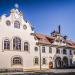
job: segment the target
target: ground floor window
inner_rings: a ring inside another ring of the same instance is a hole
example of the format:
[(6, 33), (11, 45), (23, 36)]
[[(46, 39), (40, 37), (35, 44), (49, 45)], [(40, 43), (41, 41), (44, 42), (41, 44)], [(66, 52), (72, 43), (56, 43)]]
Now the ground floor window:
[(34, 60), (34, 64), (37, 65), (39, 64), (39, 60), (38, 57), (35, 57)]
[(46, 64), (46, 58), (43, 58), (42, 63), (45, 64)]
[(14, 57), (12, 63), (13, 61), (13, 65), (22, 65), (22, 58), (20, 57)]

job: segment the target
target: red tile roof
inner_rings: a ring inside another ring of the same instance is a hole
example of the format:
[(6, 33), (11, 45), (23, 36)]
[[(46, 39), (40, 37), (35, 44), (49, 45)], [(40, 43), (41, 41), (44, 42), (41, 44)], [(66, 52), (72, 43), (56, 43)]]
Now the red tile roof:
[(71, 40), (65, 40), (66, 43), (68, 47), (75, 48), (75, 42)]
[[(51, 41), (54, 41), (55, 37), (52, 37), (52, 36), (39, 33), (34, 33), (31, 35), (34, 35), (38, 40), (37, 44), (40, 44), (49, 45), (53, 42)], [(70, 40), (65, 40), (64, 38), (64, 42), (65, 41), (67, 45), (66, 46), (68, 47), (75, 48), (75, 42)]]
[[(48, 44), (51, 44), (50, 40), (52, 40), (53, 38), (47, 35), (45, 35), (40, 33), (35, 33), (33, 34), (38, 39), (38, 44), (47, 44), (48, 45)], [(49, 40), (49, 39), (51, 39)]]

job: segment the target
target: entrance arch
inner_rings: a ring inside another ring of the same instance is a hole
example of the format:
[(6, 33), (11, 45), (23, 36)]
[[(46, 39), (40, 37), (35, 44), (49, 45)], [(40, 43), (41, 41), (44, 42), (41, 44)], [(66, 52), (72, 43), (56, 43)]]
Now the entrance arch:
[(67, 57), (63, 57), (63, 67), (67, 67), (68, 65), (68, 58)]
[(61, 68), (61, 57), (56, 57), (55, 62), (55, 67), (57, 68)]

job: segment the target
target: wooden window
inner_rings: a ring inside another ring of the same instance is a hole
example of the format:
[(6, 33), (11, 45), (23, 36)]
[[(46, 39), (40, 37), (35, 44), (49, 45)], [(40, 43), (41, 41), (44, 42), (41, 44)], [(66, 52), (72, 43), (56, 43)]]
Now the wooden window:
[(39, 64), (39, 60), (37, 56), (34, 60), (34, 64), (36, 65)]
[(45, 53), (45, 46), (43, 46), (42, 49), (42, 53)]
[(19, 37), (15, 37), (13, 40), (13, 49), (16, 50), (21, 50), (21, 39)]
[(53, 48), (49, 47), (49, 53), (52, 53), (52, 49)]
[(72, 50), (70, 50), (70, 55), (72, 55)]
[(11, 23), (8, 19), (6, 22), (7, 27), (8, 26), (12, 25), (11, 24)]
[(74, 54), (75, 56), (75, 52), (74, 50)]
[(63, 49), (63, 54), (67, 54), (67, 53), (66, 49)]
[(35, 47), (35, 51), (38, 51), (38, 47)]
[(46, 64), (46, 58), (43, 58), (42, 63), (45, 64)]
[(14, 57), (13, 60), (13, 65), (22, 65), (22, 59), (19, 57)]
[(4, 49), (10, 49), (10, 41), (7, 39), (5, 39), (4, 42)]
[(20, 24), (19, 21), (15, 21), (14, 24), (15, 29), (16, 28), (20, 28)]
[(57, 54), (60, 54), (60, 49), (57, 48), (56, 51)]
[(28, 51), (29, 50), (29, 46), (28, 42), (24, 42), (24, 51)]

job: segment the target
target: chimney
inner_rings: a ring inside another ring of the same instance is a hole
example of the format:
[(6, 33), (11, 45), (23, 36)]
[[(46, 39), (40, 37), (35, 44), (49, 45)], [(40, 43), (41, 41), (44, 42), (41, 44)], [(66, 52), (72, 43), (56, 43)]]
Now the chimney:
[(58, 29), (59, 35), (61, 33), (61, 29), (59, 24)]

